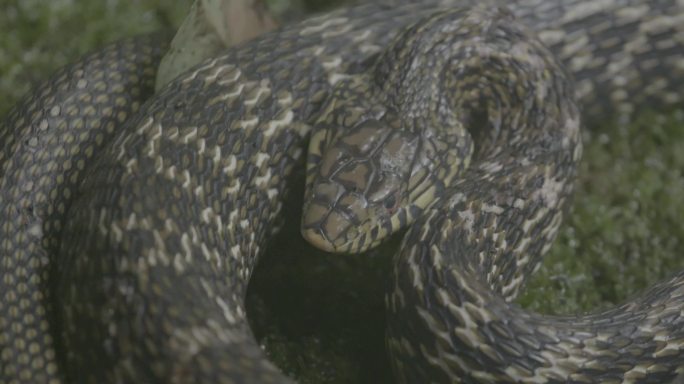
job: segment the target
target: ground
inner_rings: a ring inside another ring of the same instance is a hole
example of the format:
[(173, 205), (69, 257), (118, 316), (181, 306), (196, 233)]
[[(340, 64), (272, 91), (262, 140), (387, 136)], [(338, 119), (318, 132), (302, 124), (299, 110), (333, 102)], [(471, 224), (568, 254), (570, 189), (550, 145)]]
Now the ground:
[[(609, 123), (584, 132), (585, 152), (575, 197), (559, 238), (519, 301), (528, 308), (548, 313), (573, 314), (606, 307), (622, 300), (684, 266), (684, 258), (679, 257), (684, 237), (684, 223), (681, 219), (684, 208), (684, 132), (681, 112), (661, 117), (645, 111), (633, 124), (625, 126)], [(302, 383), (362, 383), (391, 382), (383, 346), (383, 291), (389, 265), (388, 256), (391, 244), (380, 251), (362, 258), (331, 256), (315, 252), (298, 239), (296, 229), (277, 237), (271, 249), (289, 251), (268, 253), (255, 274), (248, 298), (249, 313), (255, 332), (272, 357), (285, 371), (297, 376)], [(119, 1), (53, 0), (5, 0), (0, 6), (0, 116), (4, 115), (14, 102), (35, 83), (86, 51), (118, 38), (179, 24), (190, 4), (158, 0)], [(272, 1), (278, 10), (292, 10), (293, 0)], [(321, 8), (326, 1), (314, 2), (296, 1), (296, 7)]]

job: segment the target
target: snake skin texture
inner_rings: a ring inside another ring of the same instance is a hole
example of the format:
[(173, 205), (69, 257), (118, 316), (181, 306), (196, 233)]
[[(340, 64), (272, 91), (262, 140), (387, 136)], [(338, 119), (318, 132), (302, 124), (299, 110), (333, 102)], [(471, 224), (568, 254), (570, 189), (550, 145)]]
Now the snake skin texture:
[[(16, 107), (0, 129), (0, 340), (1, 382), (158, 382), (273, 383), (290, 382), (266, 358), (247, 326), (243, 300), (250, 275), (284, 203), (291, 173), (302, 166), (306, 141), (336, 83), (366, 72), (369, 63), (406, 27), (444, 7), (473, 5), (473, 0), (375, 3), (333, 12), (266, 35), (189, 70), (141, 106), (164, 45), (144, 39), (113, 45), (63, 70)], [(509, 304), (554, 237), (561, 219), (559, 208), (570, 188), (545, 173), (542, 154), (527, 153), (529, 174), (501, 167), (496, 157), (472, 165), (454, 187), (458, 192), (429, 209), (409, 230), (397, 259), (393, 291), (387, 296), (390, 319), (388, 343), (398, 379), (409, 382), (561, 382), (663, 382), (680, 372), (683, 358), (682, 275), (660, 284), (620, 308), (582, 318), (541, 317)], [(505, 3), (522, 24), (532, 29), (573, 75), (584, 118), (596, 120), (617, 114), (627, 119), (641, 107), (681, 106), (684, 53), (684, 5), (681, 0), (638, 1), (634, 0), (519, 0)]]
[(143, 101), (152, 94), (157, 63), (166, 49), (163, 36), (147, 36), (132, 40), (125, 40), (106, 47), (57, 72), (50, 80), (34, 89), (21, 103), (12, 110), (0, 128), (0, 214), (2, 221), (0, 232), (0, 266), (2, 273), (0, 311), (1, 382), (57, 382), (58, 372), (54, 347), (55, 336), (50, 319), (53, 314), (50, 275), (60, 242), (59, 236), (67, 209), (85, 168), (99, 151), (120, 129), (124, 121), (139, 109)]

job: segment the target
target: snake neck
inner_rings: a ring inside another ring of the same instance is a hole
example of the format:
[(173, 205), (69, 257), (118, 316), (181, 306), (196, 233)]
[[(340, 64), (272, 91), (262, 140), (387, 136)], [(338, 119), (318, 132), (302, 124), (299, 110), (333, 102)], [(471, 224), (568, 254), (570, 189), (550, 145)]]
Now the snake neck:
[[(407, 233), (400, 253), (396, 256), (392, 290), (387, 297), (389, 322), (388, 347), (393, 357), (393, 365), (400, 382), (449, 381), (456, 377), (467, 383), (549, 382), (622, 380), (649, 383), (669, 382), (682, 372), (681, 359), (684, 342), (684, 320), (680, 313), (684, 300), (684, 272), (658, 284), (622, 306), (586, 316), (546, 316), (528, 312), (511, 303), (556, 236), (581, 153), (578, 112), (567, 100), (573, 91), (561, 71), (559, 77), (537, 77), (541, 84), (554, 84), (531, 100), (519, 99), (522, 103), (536, 104), (531, 113), (513, 118), (525, 122), (523, 130), (508, 130), (509, 124), (501, 124), (494, 136), (485, 135), (475, 142), (485, 142), (484, 148), (477, 150), (471, 166), (450, 191), (450, 197), (434, 205)], [(577, 93), (585, 102), (610, 89), (596, 89), (597, 84), (610, 84), (606, 79), (596, 80), (590, 88), (598, 93), (586, 96), (587, 62), (567, 56), (575, 48), (566, 44), (561, 50), (557, 41), (552, 45), (579, 80)], [(645, 96), (646, 89), (637, 93), (630, 108), (663, 99), (664, 94)], [(615, 91), (611, 100), (588, 106), (588, 111), (606, 103), (619, 107), (623, 93)], [(617, 11), (618, 2), (603, 2), (595, 11), (599, 14)], [(673, 58), (672, 53), (664, 44), (659, 51), (667, 58)], [(508, 84), (507, 89), (531, 86), (534, 95), (534, 82), (526, 85)], [(671, 2), (665, 3), (677, 15), (682, 11)], [(553, 32), (541, 36), (547, 43), (553, 40)], [(668, 77), (676, 76), (678, 69), (669, 66)], [(634, 11), (644, 16), (648, 8), (644, 5)], [(657, 21), (659, 11), (655, 11), (647, 17)], [(672, 25), (661, 28), (672, 36)], [(655, 55), (658, 48), (643, 48)], [(515, 104), (509, 104), (505, 110), (516, 110)], [(506, 54), (514, 54), (516, 49), (505, 49)], [(567, 18), (581, 18), (579, 14), (570, 14)], [(506, 121), (503, 115), (491, 121)], [(489, 94), (494, 101), (500, 93)]]
[[(572, 189), (576, 164), (580, 158), (579, 112), (573, 98), (574, 92), (571, 81), (547, 49), (526, 29), (507, 16), (493, 17), (486, 11), (475, 10), (468, 13), (444, 13), (450, 35), (459, 36), (448, 48), (435, 51), (448, 57), (436, 71), (443, 75), (436, 84), (440, 86), (446, 102), (456, 105), (455, 114), (472, 127), (477, 149), (472, 163), (454, 183), (445, 187), (444, 195), (408, 231), (396, 260), (393, 291), (388, 295), (388, 311), (392, 314), (388, 345), (394, 356), (394, 368), (406, 382), (415, 382), (467, 375), (480, 368), (470, 361), (460, 364), (455, 351), (478, 350), (484, 328), (470, 328), (479, 320), (486, 322), (500, 314), (489, 314), (488, 304), (493, 297), (512, 298), (541, 253), (554, 239), (561, 221), (562, 208)], [(457, 308), (482, 308), (476, 315), (460, 314)], [(419, 353), (423, 358), (420, 363), (410, 365), (407, 357)], [(471, 17), (486, 28), (469, 28)], [(439, 362), (448, 368), (430, 366)], [(509, 263), (517, 263), (515, 268), (505, 267)], [(454, 362), (442, 356), (454, 356)], [(424, 340), (436, 340), (428, 345)]]
[[(408, 226), (428, 208), (445, 197), (447, 192), (470, 162), (474, 150), (492, 158), (495, 152), (525, 151), (528, 147), (527, 136), (535, 135), (551, 144), (557, 137), (553, 131), (557, 127), (539, 115), (570, 119), (557, 105), (572, 97), (573, 91), (568, 84), (556, 84), (547, 71), (563, 71), (539, 41), (533, 39), (510, 41), (505, 36), (531, 36), (530, 32), (523, 27), (507, 29), (503, 26), (512, 22), (512, 14), (502, 9), (465, 8), (437, 13), (418, 22), (397, 37), (379, 57), (376, 65), (365, 74), (350, 77), (336, 84), (322, 118), (315, 124), (309, 149), (307, 194), (303, 217), (303, 235), (314, 245), (327, 251), (361, 252), (373, 247)], [(531, 128), (528, 121), (538, 119)]]

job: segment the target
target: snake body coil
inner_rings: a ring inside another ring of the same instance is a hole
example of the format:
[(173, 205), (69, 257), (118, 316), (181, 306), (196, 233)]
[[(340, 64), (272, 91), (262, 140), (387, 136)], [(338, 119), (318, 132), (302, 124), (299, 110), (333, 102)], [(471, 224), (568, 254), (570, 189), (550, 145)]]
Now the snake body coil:
[[(300, 162), (311, 125), (324, 123), (332, 101), (367, 73), (368, 62), (403, 29), (445, 7), (473, 5), (474, 1), (445, 0), (392, 6), (367, 5), (336, 12), (264, 36), (195, 67), (170, 84), (119, 127), (140, 106), (137, 98), (116, 97), (116, 93), (134, 89), (142, 97), (152, 75), (149, 69), (160, 53), (150, 41), (118, 44), (67, 69), (13, 111), (0, 131), (0, 286), (4, 295), (0, 303), (1, 382), (16, 382), (288, 382), (263, 355), (246, 322), (243, 300), (249, 277), (283, 203), (289, 176)], [(534, 91), (491, 87), (491, 96), (549, 91), (549, 105), (533, 106), (518, 123), (535, 123), (546, 134), (518, 139), (514, 130), (476, 139), (491, 151), (473, 152), (473, 165), (460, 167), (448, 190), (455, 192), (424, 210), (407, 234), (397, 259), (393, 292), (387, 298), (391, 318), (389, 344), (398, 378), (408, 382), (443, 381), (486, 382), (662, 382), (681, 372), (684, 361), (683, 274), (662, 283), (628, 304), (601, 314), (578, 318), (543, 317), (525, 312), (509, 303), (556, 233), (578, 152), (575, 115), (570, 97), (560, 97), (568, 87), (553, 61), (517, 51), (518, 28), (499, 21), (489, 30), (500, 45), (538, 69)], [(575, 78), (578, 97), (593, 120), (612, 112), (628, 117), (637, 107), (680, 104), (684, 56), (684, 4), (679, 0), (517, 1), (507, 3), (520, 22), (533, 30)], [(402, 64), (403, 38), (382, 54), (376, 71), (391, 75)], [(505, 66), (494, 69), (499, 79), (526, 80), (524, 73)], [(449, 37), (427, 27), (426, 42)], [(483, 121), (491, 124), (511, 120), (489, 113)], [(386, 94), (400, 100), (397, 84), (387, 84)], [(560, 121), (563, 134), (547, 133)], [(120, 83), (108, 89), (107, 74)], [(483, 54), (487, 44), (472, 46)], [(95, 63), (93, 74), (83, 68)]]

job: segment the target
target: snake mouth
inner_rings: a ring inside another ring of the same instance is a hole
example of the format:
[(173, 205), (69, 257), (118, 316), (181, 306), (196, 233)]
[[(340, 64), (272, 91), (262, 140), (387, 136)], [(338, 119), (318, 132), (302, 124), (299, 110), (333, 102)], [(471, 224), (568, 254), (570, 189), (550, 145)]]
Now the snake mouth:
[(326, 236), (324, 231), (319, 228), (310, 228), (306, 229), (302, 229), (301, 233), (305, 240), (315, 247), (323, 251), (333, 253), (340, 252), (337, 246)]
[(306, 206), (302, 220), (301, 233), (305, 240), (315, 247), (324, 251), (334, 253), (340, 253), (353, 252), (352, 247), (358, 234), (358, 230), (354, 224), (353, 218), (346, 214), (335, 204), (330, 205), (319, 201), (315, 200)]
[(364, 196), (338, 182), (321, 181), (316, 183), (310, 188), (306, 198), (302, 214), (301, 231), (303, 238), (317, 248), (327, 252), (340, 253), (355, 253), (354, 247), (358, 242), (359, 236), (364, 237), (358, 227), (363, 227), (368, 215), (366, 208), (368, 204)]

